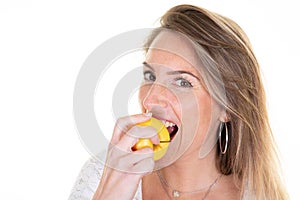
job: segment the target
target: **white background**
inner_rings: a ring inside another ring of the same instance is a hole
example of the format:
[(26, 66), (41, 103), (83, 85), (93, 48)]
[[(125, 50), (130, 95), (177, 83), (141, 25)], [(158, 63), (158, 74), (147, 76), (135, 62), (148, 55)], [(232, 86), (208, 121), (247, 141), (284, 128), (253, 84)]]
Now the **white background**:
[(72, 98), (75, 80), (82, 64), (89, 54), (104, 41), (115, 35), (128, 30), (153, 26), (158, 18), (169, 8), (180, 3), (192, 3), (214, 11), (234, 19), (247, 33), (252, 43), (254, 50), (263, 70), (268, 98), (268, 104), (272, 127), (279, 146), (287, 185), (292, 199), (300, 199), (299, 184), (300, 124), (299, 65), (299, 25), (300, 13), (297, 1), (286, 0), (276, 1), (208, 1), (167, 1), (155, 0), (143, 1), (139, 0), (131, 1), (74, 1), (1, 0), (0, 5), (0, 160), (0, 199), (67, 199), (73, 184), (83, 163), (88, 159), (89, 155), (81, 143), (76, 131), (72, 111)]

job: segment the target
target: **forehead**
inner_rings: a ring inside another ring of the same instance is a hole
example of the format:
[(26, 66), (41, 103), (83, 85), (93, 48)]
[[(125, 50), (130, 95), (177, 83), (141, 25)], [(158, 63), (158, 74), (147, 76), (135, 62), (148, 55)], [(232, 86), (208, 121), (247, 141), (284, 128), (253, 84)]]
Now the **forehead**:
[(197, 58), (193, 47), (190, 41), (186, 38), (178, 33), (172, 32), (167, 32), (163, 31), (153, 41), (146, 55), (146, 62), (153, 65), (160, 65), (165, 66), (173, 70), (186, 70), (191, 71), (197, 74), (199, 74)]

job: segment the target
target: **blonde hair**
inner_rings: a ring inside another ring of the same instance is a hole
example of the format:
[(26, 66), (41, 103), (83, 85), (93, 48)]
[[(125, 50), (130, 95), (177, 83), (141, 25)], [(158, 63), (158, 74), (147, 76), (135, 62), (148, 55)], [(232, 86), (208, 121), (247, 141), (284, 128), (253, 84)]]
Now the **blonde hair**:
[[(278, 200), (285, 200), (289, 198), (282, 181), (276, 147), (269, 123), (267, 111), (265, 94), (260, 73), (260, 68), (249, 41), (246, 35), (240, 27), (233, 21), (225, 17), (201, 8), (190, 5), (180, 5), (172, 8), (163, 15), (161, 19), (161, 27), (155, 30), (145, 45), (146, 51), (154, 39), (162, 29), (166, 29), (178, 32), (186, 36), (201, 47), (201, 52), (198, 52), (199, 60), (208, 69), (215, 69), (220, 75), (214, 76), (211, 71), (205, 74), (202, 78), (208, 80), (204, 82), (208, 88), (219, 88), (219, 86), (214, 86), (214, 84), (222, 83), (225, 93), (223, 97), (212, 90), (210, 90), (211, 95), (225, 108), (230, 120), (227, 124), (230, 130), (230, 137), (229, 146), (227, 152), (223, 155), (218, 145), (216, 165), (220, 172), (226, 175), (232, 174), (241, 190), (241, 198), (245, 195), (245, 190), (253, 196), (253, 199), (263, 200), (267, 199)], [(195, 48), (196, 52), (200, 48)]]

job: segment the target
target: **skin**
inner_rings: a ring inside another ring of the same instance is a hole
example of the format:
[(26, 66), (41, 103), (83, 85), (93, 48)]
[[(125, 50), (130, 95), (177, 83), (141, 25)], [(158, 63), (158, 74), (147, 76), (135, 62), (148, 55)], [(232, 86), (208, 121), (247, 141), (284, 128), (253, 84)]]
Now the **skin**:
[[(189, 43), (179, 36), (172, 33), (160, 33), (152, 44), (152, 48), (147, 53), (144, 65), (144, 83), (140, 89), (139, 97), (142, 111), (150, 111), (155, 118), (171, 121), (179, 126), (179, 130), (169, 146), (167, 154), (160, 160), (156, 162), (153, 161), (153, 151), (149, 149), (142, 149), (135, 152), (130, 152), (130, 147), (134, 145), (141, 136), (149, 138), (155, 145), (160, 141), (152, 127), (146, 127), (142, 130), (136, 128), (135, 124), (148, 120), (149, 116), (142, 115), (131, 116), (120, 119), (116, 124), (112, 140), (112, 145), (107, 162), (111, 166), (106, 168), (100, 183), (93, 199), (118, 199), (121, 195), (123, 199), (132, 199), (141, 179), (142, 183), (143, 199), (168, 199), (166, 192), (163, 188), (157, 175), (154, 170), (159, 169), (169, 184), (181, 191), (191, 191), (208, 186), (218, 177), (219, 173), (215, 167), (216, 139), (211, 139), (217, 132), (220, 121), (226, 121), (226, 115), (212, 99), (201, 83), (201, 75), (197, 69), (199, 65)], [(232, 176), (222, 176), (206, 199), (239, 199), (239, 191), (234, 185)], [(206, 191), (184, 196), (179, 199), (201, 199)], [(209, 152), (203, 157), (199, 158), (199, 151)], [(126, 163), (122, 166), (117, 166), (117, 163)]]

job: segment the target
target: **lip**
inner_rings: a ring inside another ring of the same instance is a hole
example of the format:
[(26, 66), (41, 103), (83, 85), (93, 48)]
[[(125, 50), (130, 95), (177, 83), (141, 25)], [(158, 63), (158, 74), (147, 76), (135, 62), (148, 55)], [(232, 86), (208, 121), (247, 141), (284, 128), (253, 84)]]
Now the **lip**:
[[(173, 136), (170, 141), (171, 143), (172, 139), (173, 141), (179, 131), (180, 127), (180, 125), (172, 120), (167, 119), (163, 117), (155, 115), (152, 115), (153, 117), (161, 121), (162, 121), (162, 122), (165, 126), (166, 122), (175, 124), (177, 127), (177, 131)], [(171, 132), (170, 135), (171, 137)]]
[(166, 120), (168, 122), (170, 122), (178, 126), (179, 128), (180, 123), (177, 122), (177, 120), (171, 120), (165, 117), (158, 116), (154, 114), (152, 116), (157, 119), (161, 121), (165, 124)]

